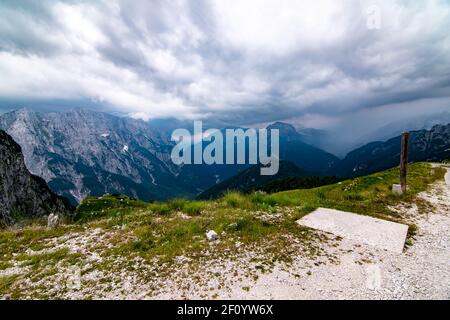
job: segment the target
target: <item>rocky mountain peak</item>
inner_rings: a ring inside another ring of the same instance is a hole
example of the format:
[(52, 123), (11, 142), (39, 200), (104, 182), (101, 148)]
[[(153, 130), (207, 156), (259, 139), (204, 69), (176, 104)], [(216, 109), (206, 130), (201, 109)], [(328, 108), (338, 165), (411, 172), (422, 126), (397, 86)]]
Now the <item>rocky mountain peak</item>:
[(52, 193), (43, 179), (33, 175), (29, 172), (25, 165), (21, 147), (4, 131), (0, 129), (0, 225), (7, 225), (12, 223), (15, 217), (29, 217), (47, 215), (51, 213), (62, 214), (69, 214), (72, 210), (67, 200)]
[(275, 122), (267, 127), (268, 130), (274, 129), (278, 129), (280, 133), (280, 136), (287, 137), (295, 137), (299, 135), (295, 128), (295, 127), (290, 124), (281, 122)]

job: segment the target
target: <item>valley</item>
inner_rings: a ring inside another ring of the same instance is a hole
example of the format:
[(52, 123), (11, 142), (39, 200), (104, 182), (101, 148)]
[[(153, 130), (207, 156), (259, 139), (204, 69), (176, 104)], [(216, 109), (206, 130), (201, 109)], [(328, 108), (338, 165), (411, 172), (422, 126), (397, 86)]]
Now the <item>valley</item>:
[[(174, 122), (171, 126), (163, 125), (81, 109), (49, 113), (32, 111), (27, 109), (20, 109), (0, 116), (0, 128), (8, 132), (22, 148), (26, 165), (32, 174), (42, 177), (48, 184), (52, 191), (69, 199), (72, 205), (78, 205), (86, 196), (100, 196), (106, 194), (122, 194), (145, 201), (159, 201), (179, 197), (191, 199), (209, 194), (213, 194), (234, 179), (238, 181), (240, 175), (246, 175), (245, 170), (252, 170), (248, 164), (218, 164), (176, 165), (171, 160), (171, 153), (176, 142), (171, 140), (171, 131), (167, 128), (186, 124)], [(280, 131), (280, 160), (282, 161), (279, 178), (300, 177), (350, 177), (364, 175), (391, 168), (397, 165), (399, 154), (398, 145), (400, 137), (396, 137), (385, 142), (373, 142), (351, 152), (342, 160), (333, 155), (305, 142), (309, 141), (305, 131), (299, 132), (291, 125), (285, 123), (277, 122), (267, 126), (267, 130), (276, 129)], [(410, 157), (410, 161), (439, 161), (450, 157), (450, 126), (438, 125), (429, 130), (413, 131)], [(233, 188), (238, 191), (246, 191), (247, 186), (232, 183)], [(264, 188), (264, 184), (256, 183), (253, 187)]]

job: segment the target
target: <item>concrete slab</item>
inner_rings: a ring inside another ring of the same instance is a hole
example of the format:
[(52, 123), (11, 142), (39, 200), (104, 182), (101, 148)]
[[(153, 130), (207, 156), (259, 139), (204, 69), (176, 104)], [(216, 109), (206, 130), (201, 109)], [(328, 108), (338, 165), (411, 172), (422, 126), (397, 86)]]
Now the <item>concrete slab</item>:
[(297, 224), (314, 229), (320, 230), (376, 247), (397, 253), (402, 253), (408, 230), (408, 226), (401, 224), (379, 219), (347, 212), (324, 208), (320, 208), (298, 220)]

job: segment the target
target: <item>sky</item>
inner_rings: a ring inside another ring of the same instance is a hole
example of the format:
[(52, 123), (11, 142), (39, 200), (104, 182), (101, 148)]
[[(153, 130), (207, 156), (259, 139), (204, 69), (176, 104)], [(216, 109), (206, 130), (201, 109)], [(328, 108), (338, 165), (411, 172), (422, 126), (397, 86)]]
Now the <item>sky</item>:
[(424, 117), (450, 110), (450, 0), (407, 1), (403, 0), (321, 0), (307, 1), (285, 0), (222, 0), (164, 1), (150, 0), (50, 1), (1, 0), (0, 5), (0, 107), (3, 111), (24, 107), (40, 110), (55, 110), (76, 107), (123, 114), (146, 120), (173, 117), (180, 119), (200, 119), (223, 125), (254, 125), (279, 121), (291, 122), (298, 126), (321, 128), (347, 129), (346, 135), (359, 135), (375, 130), (383, 125), (410, 117)]

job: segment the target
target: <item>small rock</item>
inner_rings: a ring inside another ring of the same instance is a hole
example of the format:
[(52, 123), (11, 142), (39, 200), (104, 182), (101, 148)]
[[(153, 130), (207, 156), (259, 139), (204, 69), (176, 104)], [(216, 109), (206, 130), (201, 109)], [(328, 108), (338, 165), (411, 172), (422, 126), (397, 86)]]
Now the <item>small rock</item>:
[(211, 241), (215, 241), (219, 239), (219, 237), (217, 233), (213, 230), (211, 230), (206, 233), (207, 240), (211, 242)]
[(401, 186), (402, 185), (397, 184), (393, 184), (392, 187), (392, 191), (394, 194), (398, 194), (399, 195), (403, 194), (403, 192)]
[(47, 227), (51, 229), (56, 228), (59, 224), (59, 216), (56, 214), (51, 213), (48, 217), (48, 222)]

